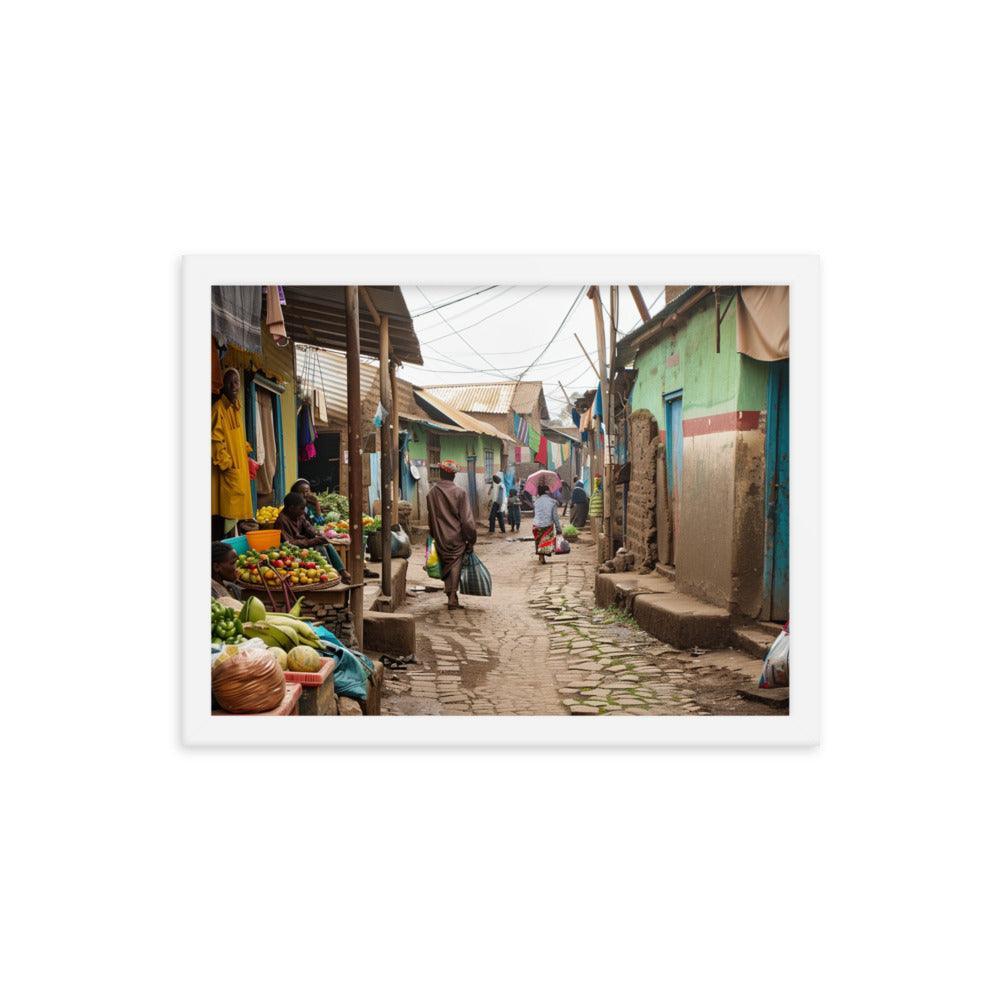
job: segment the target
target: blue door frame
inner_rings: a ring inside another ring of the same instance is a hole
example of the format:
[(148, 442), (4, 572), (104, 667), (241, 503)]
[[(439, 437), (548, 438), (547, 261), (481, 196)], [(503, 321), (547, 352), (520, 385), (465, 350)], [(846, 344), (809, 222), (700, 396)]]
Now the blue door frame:
[[(281, 407), (281, 397), (284, 388), (259, 374), (245, 381), (245, 428), (247, 440), (253, 449), (256, 457), (257, 449), (256, 431), (257, 399), (256, 393), (258, 387), (272, 393), (273, 397), (272, 407), (275, 426), (275, 437), (277, 453), (277, 464), (273, 482), (275, 505), (280, 505), (286, 493)], [(251, 479), (251, 491), (253, 510), (257, 510), (257, 500), (256, 481)]]
[(764, 617), (769, 620), (783, 622), (789, 619), (789, 565), (790, 539), (789, 516), (790, 497), (789, 484), (789, 361), (771, 362), (767, 389), (765, 477), (765, 501)]
[(664, 456), (665, 456), (668, 503), (668, 514), (670, 526), (670, 538), (668, 548), (668, 561), (672, 566), (676, 560), (677, 540), (679, 532), (683, 455), (683, 412), (682, 389), (674, 392), (663, 395), (665, 440)]

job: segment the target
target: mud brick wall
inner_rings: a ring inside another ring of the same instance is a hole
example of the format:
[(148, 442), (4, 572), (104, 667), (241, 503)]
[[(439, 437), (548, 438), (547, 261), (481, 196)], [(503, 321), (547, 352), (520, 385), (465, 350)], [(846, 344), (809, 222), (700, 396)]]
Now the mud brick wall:
[(337, 608), (305, 597), (303, 604), (303, 617), (314, 621), (324, 626), (349, 648), (357, 649), (357, 643), (352, 614), (349, 608)]
[(631, 463), (631, 476), (629, 486), (627, 524), (625, 547), (635, 558), (637, 566), (655, 567), (657, 560), (656, 505), (656, 467), (659, 439), (658, 425), (651, 412), (645, 408), (632, 413), (629, 418), (629, 459)]

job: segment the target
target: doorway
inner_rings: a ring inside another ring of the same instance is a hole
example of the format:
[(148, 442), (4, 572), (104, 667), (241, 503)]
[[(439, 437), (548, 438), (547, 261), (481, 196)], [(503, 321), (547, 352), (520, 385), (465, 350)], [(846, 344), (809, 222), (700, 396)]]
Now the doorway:
[(259, 464), (256, 480), (251, 480), (251, 493), (254, 510), (263, 505), (280, 505), (286, 489), (284, 456), (281, 407), (283, 387), (258, 374), (245, 381), (245, 428), (247, 440), (253, 450), (255, 459)]
[(677, 542), (679, 533), (682, 477), (683, 449), (682, 390), (663, 395), (665, 439), (664, 456), (666, 471), (667, 510), (669, 527), (668, 563), (673, 566), (676, 560)]
[(765, 510), (764, 617), (770, 621), (785, 622), (789, 616), (789, 553), (790, 549), (789, 518), (790, 495), (789, 490), (789, 365), (788, 359), (771, 363), (767, 388)]

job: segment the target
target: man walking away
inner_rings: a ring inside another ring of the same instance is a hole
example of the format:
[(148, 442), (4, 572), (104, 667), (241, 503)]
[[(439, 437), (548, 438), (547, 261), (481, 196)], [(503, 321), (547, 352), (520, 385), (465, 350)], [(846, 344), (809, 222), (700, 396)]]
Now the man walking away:
[(453, 482), (459, 467), (453, 461), (445, 460), (439, 464), (440, 480), (434, 483), (427, 496), (428, 525), (436, 547), (441, 566), (442, 578), (447, 596), (449, 609), (459, 608), (458, 594), (462, 563), (466, 552), (471, 552), (477, 539), (477, 530), (467, 492)]
[(493, 475), (489, 493), (489, 498), (491, 503), (489, 517), (489, 533), (494, 534), (496, 522), (499, 521), (500, 532), (505, 534), (505, 513), (507, 505), (507, 490), (499, 475)]
[(514, 487), (510, 492), (507, 503), (508, 519), (512, 533), (519, 533), (521, 521), (521, 514), (520, 491), (516, 483)]

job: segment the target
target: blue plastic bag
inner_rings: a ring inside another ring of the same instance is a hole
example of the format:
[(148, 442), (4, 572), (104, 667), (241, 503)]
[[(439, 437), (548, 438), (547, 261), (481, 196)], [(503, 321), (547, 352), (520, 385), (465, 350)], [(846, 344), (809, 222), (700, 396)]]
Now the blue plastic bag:
[(323, 642), (326, 654), (337, 660), (333, 675), (335, 693), (345, 695), (361, 702), (366, 702), (367, 698), (369, 678), (374, 674), (374, 663), (362, 653), (350, 650), (331, 632), (323, 626), (309, 623), (310, 627)]

